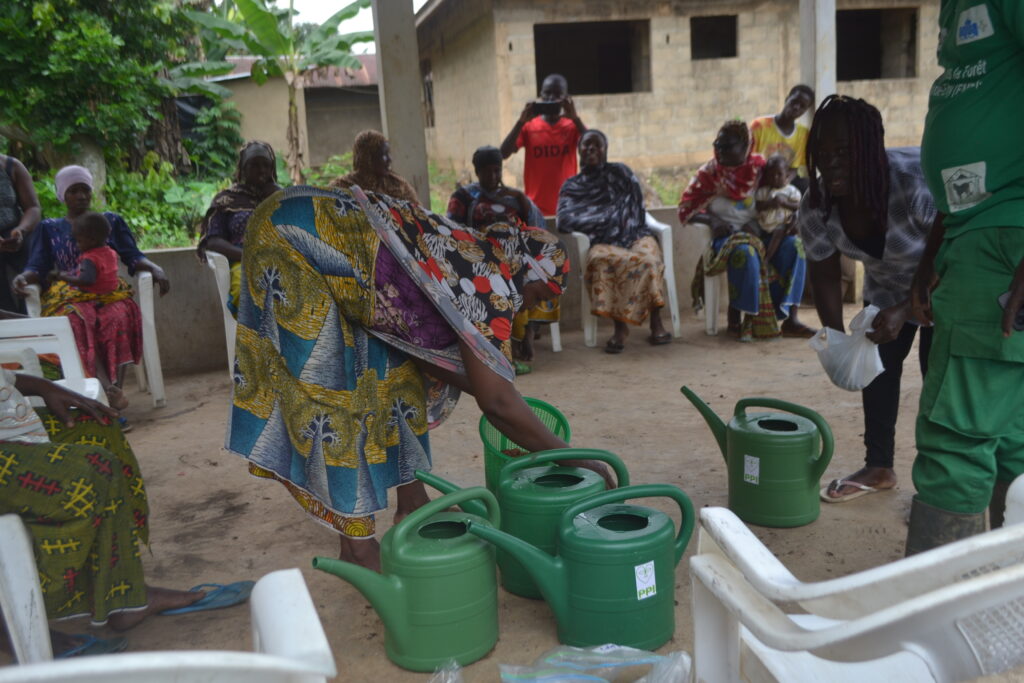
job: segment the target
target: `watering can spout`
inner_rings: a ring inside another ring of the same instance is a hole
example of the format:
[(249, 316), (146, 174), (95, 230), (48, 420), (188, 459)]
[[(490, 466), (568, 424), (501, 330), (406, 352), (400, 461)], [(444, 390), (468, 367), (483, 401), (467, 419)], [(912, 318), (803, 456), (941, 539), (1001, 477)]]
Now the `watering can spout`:
[(718, 415), (701, 399), (691, 390), (684, 385), (681, 389), (682, 394), (696, 407), (707, 423), (713, 434), (720, 448), (724, 459), (727, 455), (727, 429), (726, 425)]
[(469, 521), (467, 525), (468, 531), (509, 553), (526, 569), (555, 615), (556, 619), (561, 623), (567, 616), (568, 609), (565, 568), (560, 558), (553, 557), (547, 553), (516, 537), (487, 525)]
[(386, 628), (392, 634), (397, 644), (406, 641), (407, 623), (405, 616), (403, 592), (395, 580), (358, 565), (332, 558), (317, 556), (312, 561), (313, 568), (332, 574), (352, 584), (373, 606), (378, 613)]
[[(441, 492), (446, 495), (461, 490), (460, 487), (442, 478), (422, 470), (415, 470), (415, 476), (416, 478)], [(466, 512), (488, 519), (489, 515), (487, 508), (483, 503), (477, 500), (465, 500), (457, 504)]]

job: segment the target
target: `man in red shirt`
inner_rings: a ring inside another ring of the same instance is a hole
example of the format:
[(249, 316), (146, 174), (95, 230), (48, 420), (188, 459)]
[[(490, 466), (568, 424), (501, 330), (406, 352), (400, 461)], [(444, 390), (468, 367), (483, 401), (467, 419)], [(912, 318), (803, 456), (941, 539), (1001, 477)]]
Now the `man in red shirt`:
[(501, 145), (502, 156), (506, 159), (521, 148), (526, 147), (524, 171), (525, 193), (547, 217), (556, 213), (559, 192), (564, 181), (577, 173), (577, 145), (586, 127), (579, 118), (568, 92), (567, 80), (559, 74), (551, 74), (543, 80), (539, 102), (531, 101), (526, 104), (519, 119)]

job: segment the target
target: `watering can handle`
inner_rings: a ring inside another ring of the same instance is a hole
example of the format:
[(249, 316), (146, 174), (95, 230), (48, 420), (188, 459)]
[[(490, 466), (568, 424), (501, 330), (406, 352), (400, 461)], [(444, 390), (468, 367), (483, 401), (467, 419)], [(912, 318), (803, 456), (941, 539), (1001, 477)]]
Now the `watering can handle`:
[(774, 398), (747, 398), (739, 400), (736, 405), (734, 413), (737, 417), (744, 415), (747, 407), (761, 407), (782, 410), (805, 418), (813, 422), (818, 429), (822, 440), (822, 447), (821, 452), (815, 460), (810, 476), (815, 481), (819, 479), (829, 463), (833, 453), (834, 441), (832, 432), (828, 424), (820, 414), (803, 406)]
[(525, 468), (549, 462), (575, 459), (596, 460), (609, 464), (615, 472), (617, 485), (621, 487), (629, 485), (629, 474), (624, 464), (618, 456), (606, 450), (587, 448), (565, 448), (563, 449), (553, 449), (515, 458), (503, 466), (498, 479), (499, 483), (512, 473)]
[(680, 561), (691, 536), (695, 523), (695, 515), (692, 503), (688, 496), (676, 486), (665, 484), (646, 484), (625, 487), (598, 493), (570, 506), (563, 512), (560, 522), (561, 530), (560, 535), (565, 533), (571, 528), (574, 518), (580, 514), (601, 505), (639, 498), (656, 497), (668, 497), (674, 500), (680, 508), (681, 514), (680, 528), (675, 540), (675, 564)]
[(394, 528), (395, 534), (395, 547), (399, 548), (403, 547), (408, 532), (427, 520), (432, 515), (445, 509), (450, 506), (457, 505), (467, 500), (474, 499), (481, 499), (488, 510), (490, 523), (496, 528), (500, 526), (500, 515), (498, 502), (493, 494), (484, 487), (472, 487), (453, 492), (431, 501), (411, 513)]

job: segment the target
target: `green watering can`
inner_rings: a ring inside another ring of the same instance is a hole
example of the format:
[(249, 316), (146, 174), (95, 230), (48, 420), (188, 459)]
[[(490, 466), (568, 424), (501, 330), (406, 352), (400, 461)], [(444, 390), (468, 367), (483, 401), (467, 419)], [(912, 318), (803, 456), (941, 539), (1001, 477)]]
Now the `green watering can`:
[[(693, 529), (695, 519), (692, 504), (686, 494), (675, 486), (657, 484), (632, 486), (598, 493), (572, 505), (563, 512), (559, 521), (557, 550), (559, 555), (554, 556), (490, 525), (469, 522), (469, 531), (507, 551), (522, 563), (536, 582), (558, 621), (558, 640), (565, 645), (585, 647), (610, 643), (650, 650), (658, 648), (672, 637), (675, 627), (675, 569), (683, 554)], [(670, 497), (682, 510), (681, 528), (676, 536), (672, 520), (662, 512), (642, 506), (618, 504), (626, 500), (647, 497)]]
[[(771, 527), (796, 527), (813, 522), (820, 514), (819, 481), (833, 454), (833, 435), (827, 423), (818, 413), (799, 405), (771, 398), (744, 398), (736, 404), (733, 418), (727, 425), (698, 397), (685, 385), (680, 391), (691, 401), (708, 423), (724, 456), (728, 473), (729, 508), (745, 522)], [(789, 414), (745, 412), (751, 407), (770, 408), (785, 411)]]
[[(381, 574), (354, 564), (331, 558), (315, 557), (313, 567), (338, 576), (353, 584), (372, 604), (384, 621), (386, 655), (397, 665), (413, 671), (431, 672), (452, 658), (462, 667), (481, 658), (493, 648), (498, 637), (497, 586), (493, 548), (466, 532), (470, 522), (480, 529), (500, 525), (500, 514), (496, 498), (485, 487), (473, 487), (433, 500), (412, 513), (384, 535), (381, 545)], [(464, 512), (449, 512), (444, 509), (471, 499), (481, 499), (487, 517), (480, 517)]]
[[(613, 453), (599, 449), (567, 448), (547, 451), (514, 459), (504, 466), (499, 473), (495, 492), (501, 511), (501, 529), (551, 555), (555, 553), (558, 523), (562, 512), (572, 504), (605, 489), (605, 482), (597, 473), (585, 468), (556, 466), (551, 462), (572, 459), (587, 459), (605, 462), (615, 470), (618, 486), (629, 485), (629, 475), (622, 461)], [(541, 592), (522, 564), (507, 552), (498, 548), (497, 563), (501, 573), (502, 586), (511, 593), (528, 598), (542, 598)], [(435, 475), (417, 470), (416, 477), (446, 494), (459, 489), (455, 485)], [(484, 517), (483, 508), (476, 500), (462, 505), (464, 510)]]

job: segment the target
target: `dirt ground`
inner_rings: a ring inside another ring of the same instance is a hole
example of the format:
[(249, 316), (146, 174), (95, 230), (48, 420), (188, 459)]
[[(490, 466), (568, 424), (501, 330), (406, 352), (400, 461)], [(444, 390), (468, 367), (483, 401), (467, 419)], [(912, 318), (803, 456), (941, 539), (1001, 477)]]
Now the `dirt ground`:
[[(728, 416), (738, 398), (770, 395), (819, 410), (834, 430), (837, 449), (823, 480), (851, 473), (863, 461), (861, 395), (834, 388), (804, 340), (786, 339), (745, 345), (725, 336), (707, 337), (702, 323), (686, 311), (682, 338), (667, 346), (652, 347), (645, 343), (646, 331), (635, 329), (623, 354), (614, 356), (584, 346), (581, 331), (563, 331), (564, 351), (552, 354), (547, 336), (539, 343), (534, 372), (517, 380), (521, 393), (552, 402), (566, 414), (572, 427), (574, 445), (604, 448), (619, 454), (630, 469), (633, 483), (667, 482), (682, 487), (698, 508), (727, 504), (727, 480), (723, 459), (705, 422), (678, 391), (688, 384), (722, 416)], [(310, 568), (313, 555), (337, 555), (336, 535), (309, 520), (281, 485), (249, 477), (242, 460), (222, 449), (229, 398), (227, 371), (169, 378), (167, 408), (152, 409), (144, 396), (128, 391), (134, 403), (127, 414), (136, 426), (129, 438), (141, 462), (150, 498), (152, 553), (144, 560), (150, 584), (185, 588), (198, 583), (256, 579), (272, 570), (301, 567), (335, 654), (340, 681), (424, 681), (430, 676), (400, 670), (384, 657), (382, 624), (368, 602), (349, 583)], [(901, 558), (912, 489), (913, 423), (921, 382), (915, 350), (904, 374), (896, 460), (899, 488), (845, 504), (825, 505), (817, 522), (795, 529), (754, 528), (755, 533), (802, 580), (817, 581), (865, 569)], [(129, 633), (129, 650), (208, 649), (249, 649), (249, 610), (240, 608), (189, 615), (152, 618)], [(553, 619), (545, 604), (500, 592), (500, 639), (490, 655), (463, 670), (467, 681), (497, 681), (499, 663), (526, 665), (557, 644)], [(480, 413), (471, 399), (460, 402), (453, 418), (432, 433), (434, 472), (463, 485), (483, 484), (482, 447), (476, 430)], [(697, 545), (695, 537), (676, 572), (676, 636), (659, 651), (692, 650), (688, 557)], [(394, 499), (390, 511), (377, 517), (379, 535), (390, 529)], [(669, 502), (650, 500), (643, 504), (661, 507), (678, 519)], [(73, 632), (87, 629), (87, 623), (60, 626)], [(599, 331), (602, 344), (611, 327)], [(858, 308), (847, 306), (848, 320)]]

